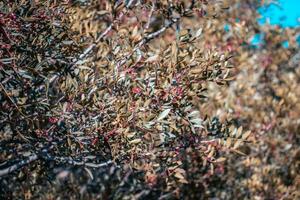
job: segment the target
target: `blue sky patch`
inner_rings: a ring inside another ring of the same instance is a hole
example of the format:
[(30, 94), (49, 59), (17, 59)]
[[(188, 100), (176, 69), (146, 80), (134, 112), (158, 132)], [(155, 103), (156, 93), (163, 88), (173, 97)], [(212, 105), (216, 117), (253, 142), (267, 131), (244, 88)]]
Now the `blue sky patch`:
[(300, 0), (279, 0), (277, 5), (273, 3), (268, 6), (265, 6), (261, 7), (258, 9), (259, 13), (263, 16), (259, 19), (258, 20), (259, 24), (264, 25), (262, 24), (269, 23), (272, 25), (279, 25), (283, 27), (296, 27), (300, 25)]

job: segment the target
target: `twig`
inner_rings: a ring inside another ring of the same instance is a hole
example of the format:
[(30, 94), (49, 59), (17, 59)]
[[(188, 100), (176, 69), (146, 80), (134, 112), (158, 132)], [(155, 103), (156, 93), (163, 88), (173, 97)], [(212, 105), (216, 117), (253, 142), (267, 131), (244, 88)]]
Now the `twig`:
[(17, 105), (10, 96), (3, 85), (2, 84), (1, 82), (0, 85), (3, 90), (5, 94), (16, 108), (20, 114), (26, 118), (28, 117), (24, 114), (23, 113)]
[(145, 27), (146, 30), (149, 29), (149, 28), (151, 21), (152, 16), (155, 9), (156, 0), (153, 2), (152, 3), (152, 7), (148, 17), (147, 23)]
[(96, 164), (97, 163), (92, 163), (81, 161), (76, 161), (69, 157), (49, 157), (47, 158), (46, 159), (46, 160), (50, 160), (57, 161), (63, 163), (65, 163), (76, 166), (84, 166), (94, 168), (99, 168), (103, 167), (108, 166), (108, 165), (114, 163), (110, 160), (102, 163)]

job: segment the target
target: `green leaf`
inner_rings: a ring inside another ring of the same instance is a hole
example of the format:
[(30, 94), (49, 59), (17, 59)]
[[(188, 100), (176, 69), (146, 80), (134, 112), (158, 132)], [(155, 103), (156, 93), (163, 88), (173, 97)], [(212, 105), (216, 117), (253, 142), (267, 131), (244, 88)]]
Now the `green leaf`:
[(161, 121), (162, 120), (166, 117), (167, 117), (167, 116), (171, 110), (172, 109), (167, 109), (165, 110), (161, 113), (160, 114), (158, 118), (157, 117), (157, 121)]

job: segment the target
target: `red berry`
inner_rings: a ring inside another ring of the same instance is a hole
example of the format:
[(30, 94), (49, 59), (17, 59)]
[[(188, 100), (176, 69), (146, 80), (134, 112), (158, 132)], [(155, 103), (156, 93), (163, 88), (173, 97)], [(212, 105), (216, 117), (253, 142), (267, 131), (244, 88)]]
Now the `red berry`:
[(141, 89), (139, 87), (136, 87), (132, 88), (132, 93), (136, 94), (140, 94), (141, 93)]

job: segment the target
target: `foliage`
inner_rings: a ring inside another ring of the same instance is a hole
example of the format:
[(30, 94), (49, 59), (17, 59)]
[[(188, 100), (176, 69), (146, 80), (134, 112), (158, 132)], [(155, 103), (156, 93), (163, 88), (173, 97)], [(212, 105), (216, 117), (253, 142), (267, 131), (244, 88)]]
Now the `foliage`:
[[(122, 1), (87, 1), (29, 1), (1, 2), (0, 40), (1, 48), (0, 70), (1, 86), (1, 137), (0, 172), (1, 194), (3, 198), (48, 199), (60, 198), (81, 199), (201, 199), (217, 197), (223, 199), (241, 198), (258, 199), (296, 199), (299, 186), (299, 117), (300, 110), (298, 86), (299, 82), (299, 49), (295, 41), (296, 29), (282, 29), (278, 27), (259, 27), (256, 22), (257, 1)], [(264, 33), (265, 42), (258, 48), (252, 47), (249, 38), (259, 32)], [(289, 40), (289, 48), (284, 48), (280, 44)]]

